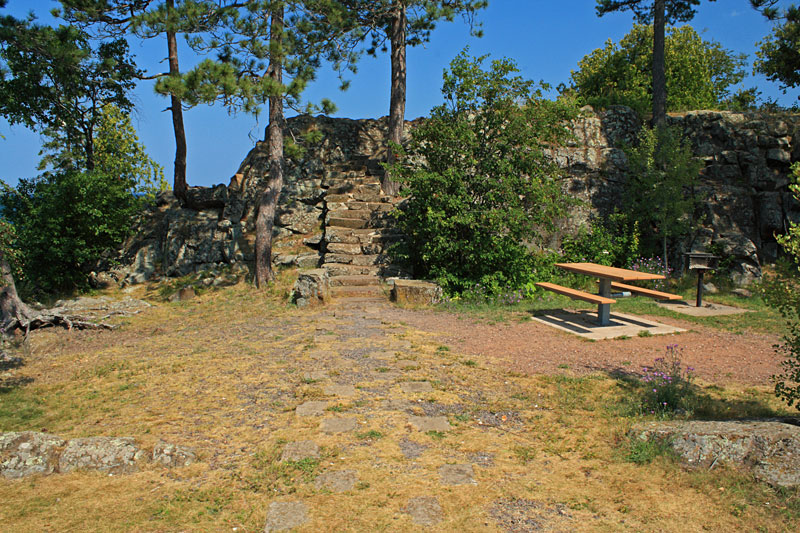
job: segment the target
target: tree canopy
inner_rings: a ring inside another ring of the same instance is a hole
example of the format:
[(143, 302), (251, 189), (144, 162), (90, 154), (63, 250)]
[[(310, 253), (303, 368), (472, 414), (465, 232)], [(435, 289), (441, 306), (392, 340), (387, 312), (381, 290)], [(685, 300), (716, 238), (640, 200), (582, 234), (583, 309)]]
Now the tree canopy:
[(569, 135), (566, 124), (576, 113), (575, 107), (563, 101), (553, 102), (542, 99), (540, 88), (518, 75), (516, 65), (509, 59), (494, 60), (484, 68), (485, 57), (472, 58), (461, 52), (444, 75), (442, 91), (445, 103), (434, 108), (429, 119), (413, 131), (409, 153), (401, 157), (392, 169), (407, 189), (409, 201), (400, 213), (400, 225), (407, 237), (409, 258), (417, 276), (439, 280), (449, 292), (461, 292), (479, 283), (493, 292), (518, 288), (531, 280), (533, 257), (524, 243), (535, 240), (541, 229), (550, 225), (569, 203), (560, 188), (558, 167), (543, 151), (566, 141)]
[[(745, 75), (746, 56), (737, 54), (725, 49), (717, 42), (704, 40), (690, 25), (667, 29), (665, 47), (667, 91), (669, 95), (667, 111), (718, 108), (724, 105), (731, 97), (731, 87), (741, 82)], [(631, 31), (617, 44), (607, 40), (605, 47), (596, 50), (584, 57), (578, 64), (579, 70), (572, 72), (571, 79), (572, 86), (581, 102), (601, 108), (618, 104), (630, 106), (643, 115), (652, 108), (652, 78), (651, 74), (653, 26), (635, 25)]]
[(91, 170), (94, 166), (94, 132), (105, 105), (112, 104), (123, 110), (130, 110), (133, 105), (128, 95), (133, 86), (137, 71), (128, 52), (128, 44), (122, 39), (102, 42), (93, 47), (89, 34), (72, 25), (53, 27), (38, 24), (31, 18), (20, 20), (10, 16), (2, 16), (0, 20), (0, 115), (6, 117), (10, 124), (21, 124), (50, 137), (59, 149), (59, 158), (47, 160), (61, 166), (72, 166)]
[(762, 9), (765, 15), (771, 20), (775, 21), (775, 25), (770, 35), (759, 43), (760, 49), (756, 52), (757, 58), (754, 65), (755, 71), (766, 75), (769, 80), (778, 82), (782, 85), (784, 92), (790, 88), (794, 88), (800, 85), (800, 9), (793, 4), (784, 10), (779, 10), (774, 7), (775, 2), (771, 0), (751, 0), (751, 4), (758, 9)]

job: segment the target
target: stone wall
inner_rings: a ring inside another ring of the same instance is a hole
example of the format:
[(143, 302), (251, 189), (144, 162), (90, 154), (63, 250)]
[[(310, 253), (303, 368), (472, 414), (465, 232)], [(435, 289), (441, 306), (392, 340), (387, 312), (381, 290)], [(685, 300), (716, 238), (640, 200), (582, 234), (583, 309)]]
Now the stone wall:
[[(676, 258), (682, 250), (715, 248), (733, 258), (735, 282), (745, 283), (760, 275), (760, 265), (774, 261), (778, 252), (773, 233), (785, 231), (788, 221), (800, 221), (800, 209), (788, 191), (789, 164), (800, 158), (799, 117), (700, 111), (670, 117), (669, 122), (682, 128), (692, 142), (694, 152), (706, 162), (696, 190), (702, 203), (697, 215), (704, 221), (702, 227), (676, 250)], [(266, 143), (260, 141), (249, 153), (228, 185), (190, 189), (191, 202), (200, 209), (180, 208), (169, 192), (161, 195), (157, 205), (146, 214), (134, 236), (126, 244), (119, 262), (125, 266), (112, 272), (115, 278), (135, 283), (161, 276), (178, 276), (253, 259), (255, 209), (258, 196), (268, 172)], [(358, 120), (303, 116), (289, 119), (286, 134), (306, 152), (288, 163), (274, 233), (274, 263), (312, 268), (318, 266), (325, 211), (326, 177), (366, 166), (377, 170), (384, 146), (387, 118)], [(588, 221), (592, 213), (609, 213), (619, 204), (626, 176), (626, 158), (621, 146), (634, 141), (641, 124), (634, 111), (619, 105), (598, 113), (587, 107), (572, 126), (576, 140), (550, 154), (568, 174), (567, 192), (586, 201), (584, 207), (576, 208), (568, 224), (573, 228)], [(320, 132), (322, 140), (313, 144), (304, 140), (309, 132)], [(415, 123), (406, 123), (408, 132)]]

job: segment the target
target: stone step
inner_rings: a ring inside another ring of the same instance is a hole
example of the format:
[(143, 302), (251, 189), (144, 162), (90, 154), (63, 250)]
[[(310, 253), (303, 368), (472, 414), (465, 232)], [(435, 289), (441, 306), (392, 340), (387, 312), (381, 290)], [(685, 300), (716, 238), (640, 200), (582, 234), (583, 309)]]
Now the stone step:
[(370, 220), (374, 217), (386, 216), (387, 215), (382, 215), (378, 212), (368, 210), (346, 209), (342, 209), (330, 210), (330, 207), (327, 215), (328, 219), (341, 218), (357, 219), (366, 220)]
[(367, 210), (375, 212), (387, 212), (392, 210), (395, 208), (394, 204), (387, 202), (363, 202), (352, 200), (344, 204), (346, 208), (352, 210)]
[(376, 275), (342, 275), (340, 276), (329, 276), (329, 283), (331, 287), (340, 286), (364, 286), (381, 285), (381, 279)]
[(330, 293), (333, 298), (364, 297), (386, 297), (386, 294), (382, 285), (375, 285), (373, 286), (338, 286), (330, 287)]
[(359, 276), (363, 275), (376, 276), (380, 273), (382, 269), (380, 266), (370, 265), (357, 265), (337, 263), (324, 263), (321, 268), (325, 268), (330, 276)]
[(324, 257), (323, 263), (336, 263), (358, 265), (366, 266), (369, 265), (387, 265), (391, 263), (389, 256), (384, 254), (364, 255), (354, 255), (333, 253), (326, 253)]
[(328, 243), (325, 248), (328, 253), (355, 255), (375, 255), (385, 252), (389, 244), (377, 242), (378, 243)]
[(349, 218), (329, 218), (326, 223), (327, 226), (337, 227), (341, 228), (362, 229), (369, 228), (369, 221), (357, 219)]
[(372, 228), (358, 229), (348, 228), (326, 227), (325, 243), (348, 243), (352, 244), (359, 243), (363, 244), (374, 243), (384, 243), (395, 242), (402, 239), (402, 234), (391, 228)]

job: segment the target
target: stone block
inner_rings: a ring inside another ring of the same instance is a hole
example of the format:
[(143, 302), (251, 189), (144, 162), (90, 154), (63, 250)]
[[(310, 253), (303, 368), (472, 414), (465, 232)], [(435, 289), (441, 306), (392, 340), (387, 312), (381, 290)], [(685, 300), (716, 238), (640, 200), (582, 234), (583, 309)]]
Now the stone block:
[(69, 440), (59, 460), (59, 469), (62, 473), (77, 470), (92, 470), (107, 471), (115, 473), (135, 470), (137, 461), (145, 458), (145, 454), (136, 444), (133, 438), (125, 437), (90, 437)]
[(302, 271), (298, 274), (298, 278), (294, 285), (292, 290), (291, 301), (300, 307), (308, 305), (323, 304), (330, 300), (330, 294), (328, 272), (324, 269), (312, 269), (314, 270)]
[(442, 296), (442, 289), (437, 284), (418, 280), (408, 280), (396, 279), (391, 292), (391, 300), (399, 303), (418, 304), (427, 305), (435, 303), (441, 300)]
[(45, 433), (31, 432), (13, 432), (0, 434), (0, 475), (12, 479), (20, 478), (36, 474), (46, 475), (54, 473), (58, 466), (58, 457), (62, 448), (66, 445), (66, 441), (56, 436)]

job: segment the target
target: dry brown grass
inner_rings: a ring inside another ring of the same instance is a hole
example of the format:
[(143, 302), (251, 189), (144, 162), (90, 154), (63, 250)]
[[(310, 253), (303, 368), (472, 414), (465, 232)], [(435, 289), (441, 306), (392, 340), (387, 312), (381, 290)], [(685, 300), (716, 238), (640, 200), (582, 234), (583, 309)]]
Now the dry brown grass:
[[(262, 531), (270, 502), (302, 500), (310, 507), (308, 531), (401, 531), (418, 529), (404, 511), (409, 498), (431, 495), (439, 499), (445, 519), (431, 531), (497, 531), (496, 502), (520, 499), (535, 502), (535, 518), (544, 530), (563, 531), (793, 531), (800, 509), (795, 492), (781, 494), (734, 471), (701, 472), (684, 469), (664, 456), (643, 467), (626, 461), (624, 432), (634, 419), (622, 413), (627, 395), (624, 384), (608, 377), (532, 376), (511, 374), (478, 357), (469, 358), (442, 347), (430, 335), (396, 323), (380, 323), (380, 308), (297, 310), (284, 304), (285, 280), (276, 293), (262, 293), (242, 284), (178, 304), (161, 303), (112, 332), (41, 332), (31, 337), (24, 367), (16, 371), (35, 380), (21, 388), (0, 392), (0, 400), (9, 402), (0, 413), (1, 430), (42, 430), (67, 437), (102, 435), (134, 436), (147, 447), (160, 439), (196, 448), (200, 462), (174, 471), (149, 466), (134, 474), (115, 476), (86, 472), (0, 482), (0, 529), (16, 531)], [(331, 435), (319, 431), (320, 417), (297, 418), (293, 408), (308, 399), (330, 401), (326, 416), (356, 416), (357, 431)], [(447, 486), (440, 484), (438, 470), (443, 464), (469, 464), (474, 453), (493, 454), (493, 465), (474, 466), (476, 485)], [(355, 468), (360, 479), (352, 491), (339, 494), (316, 488), (313, 480), (320, 472)], [(442, 407), (454, 429), (442, 434), (416, 432), (407, 422), (408, 413), (422, 414)], [(311, 439), (321, 446), (320, 460), (288, 464), (278, 461), (285, 442)], [(749, 398), (778, 409), (766, 388), (714, 390), (719, 402)], [(356, 396), (344, 398), (325, 396), (324, 387), (336, 381), (356, 386)], [(417, 460), (406, 459), (397, 443), (406, 438), (428, 447)], [(432, 392), (406, 395), (399, 385), (405, 381), (430, 381)], [(313, 370), (326, 370), (329, 377), (317, 381), (303, 376)]]

